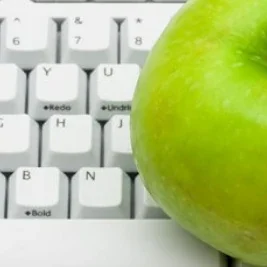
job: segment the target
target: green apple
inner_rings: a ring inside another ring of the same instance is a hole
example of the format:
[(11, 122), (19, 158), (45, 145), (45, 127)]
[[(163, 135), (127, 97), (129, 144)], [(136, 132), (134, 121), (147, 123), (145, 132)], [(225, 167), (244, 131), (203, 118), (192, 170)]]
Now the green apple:
[(267, 0), (189, 0), (173, 17), (155, 44), (147, 59), (139, 77), (132, 105), (131, 120), (131, 139), (135, 162), (147, 189), (155, 200), (170, 217), (198, 238), (220, 251), (251, 264), (267, 267)]

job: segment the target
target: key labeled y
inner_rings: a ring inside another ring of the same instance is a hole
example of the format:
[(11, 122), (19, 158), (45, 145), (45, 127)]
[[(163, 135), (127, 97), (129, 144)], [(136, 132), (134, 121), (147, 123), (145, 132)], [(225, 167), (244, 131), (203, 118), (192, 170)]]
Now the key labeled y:
[(48, 76), (51, 70), (52, 70), (51, 66), (50, 68), (44, 67), (43, 68), (44, 71), (46, 76)]

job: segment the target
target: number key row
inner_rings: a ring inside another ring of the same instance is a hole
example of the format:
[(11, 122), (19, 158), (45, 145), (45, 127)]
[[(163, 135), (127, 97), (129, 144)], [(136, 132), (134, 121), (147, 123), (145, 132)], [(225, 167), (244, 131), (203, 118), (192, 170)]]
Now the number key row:
[(171, 16), (159, 16), (155, 17), (151, 16), (134, 17), (128, 18), (123, 21), (121, 26), (111, 18), (97, 15), (85, 17), (78, 16), (68, 18), (59, 26), (52, 18), (42, 17), (9, 17), (4, 20), (1, 25), (0, 44), (1, 44), (0, 55), (0, 62), (9, 63), (14, 63), (24, 69), (33, 69), (38, 63), (53, 63), (57, 62), (66, 63), (77, 63), (81, 68), (88, 69), (93, 69), (101, 63), (135, 63), (142, 67), (149, 52), (169, 21)]

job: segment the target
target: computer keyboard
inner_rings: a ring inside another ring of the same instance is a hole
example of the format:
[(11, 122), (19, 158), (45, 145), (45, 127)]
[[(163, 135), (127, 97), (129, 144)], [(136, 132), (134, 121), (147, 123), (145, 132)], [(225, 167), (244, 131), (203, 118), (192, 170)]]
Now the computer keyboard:
[(32, 267), (148, 267), (246, 267), (242, 263), (234, 260), (203, 243), (178, 226), (155, 202), (143, 186), (132, 156), (129, 125), (132, 98), (140, 72), (150, 50), (171, 18), (183, 5), (183, 1), (88, 1), (76, 0), (60, 1), (0, 0), (0, 219), (0, 265), (7, 267), (27, 266)]

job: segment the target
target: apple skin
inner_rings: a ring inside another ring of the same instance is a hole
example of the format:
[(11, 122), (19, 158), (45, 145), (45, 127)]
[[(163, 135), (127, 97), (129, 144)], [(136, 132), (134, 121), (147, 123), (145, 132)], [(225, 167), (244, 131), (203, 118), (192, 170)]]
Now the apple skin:
[(133, 99), (130, 123), (131, 141), (134, 159), (145, 186), (154, 199), (171, 218), (193, 235), (221, 252), (248, 263), (267, 267), (267, 0), (189, 0), (173, 17), (152, 49), (141, 72)]

